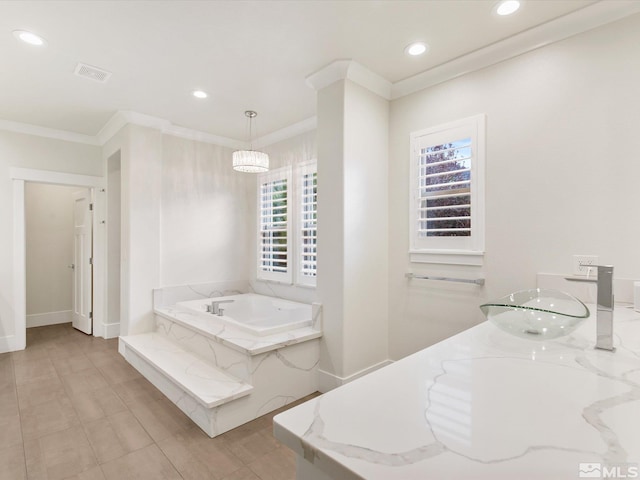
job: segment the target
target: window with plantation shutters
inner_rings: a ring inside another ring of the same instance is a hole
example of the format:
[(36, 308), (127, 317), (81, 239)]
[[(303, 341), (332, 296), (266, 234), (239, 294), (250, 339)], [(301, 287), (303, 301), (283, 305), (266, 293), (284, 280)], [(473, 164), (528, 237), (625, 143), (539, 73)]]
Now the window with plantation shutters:
[(421, 237), (438, 236), (442, 237), (461, 236), (471, 236), (471, 138), (464, 138), (458, 140), (421, 149), (419, 155), (419, 222), (417, 234)]
[(261, 279), (278, 281), (290, 283), (291, 279), (290, 250), (290, 214), (289, 209), (291, 178), (291, 172), (290, 168), (285, 168), (259, 176), (259, 191), (258, 206), (259, 216), (258, 267), (257, 278)]
[(410, 251), (412, 261), (423, 262), (468, 264), (477, 265), (484, 248), (484, 114), (416, 132), (411, 135), (411, 240)]
[(298, 248), (298, 265), (296, 279), (296, 284), (313, 286), (316, 284), (317, 266), (317, 168), (315, 163), (309, 163), (301, 166), (297, 168), (296, 173), (298, 180), (299, 203)]

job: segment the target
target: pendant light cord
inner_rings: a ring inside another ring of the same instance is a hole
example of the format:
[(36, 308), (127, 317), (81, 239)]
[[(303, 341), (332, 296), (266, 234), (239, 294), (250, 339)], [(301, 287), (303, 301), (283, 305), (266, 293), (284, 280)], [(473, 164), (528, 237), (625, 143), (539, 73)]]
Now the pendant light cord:
[(249, 140), (250, 146), (249, 151), (253, 151), (252, 127), (252, 123), (253, 119), (257, 116), (257, 112), (249, 110), (244, 112), (247, 117), (248, 117), (249, 127)]

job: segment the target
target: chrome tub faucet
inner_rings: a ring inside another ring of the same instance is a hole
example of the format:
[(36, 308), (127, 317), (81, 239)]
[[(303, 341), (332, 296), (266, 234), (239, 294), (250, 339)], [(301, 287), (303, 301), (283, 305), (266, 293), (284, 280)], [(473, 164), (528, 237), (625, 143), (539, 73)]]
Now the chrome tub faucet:
[(223, 300), (213, 301), (210, 305), (206, 304), (206, 311), (215, 315), (222, 316), (224, 311), (224, 309), (220, 308), (221, 303), (222, 304), (228, 303), (232, 303), (236, 300), (231, 299), (227, 300)]

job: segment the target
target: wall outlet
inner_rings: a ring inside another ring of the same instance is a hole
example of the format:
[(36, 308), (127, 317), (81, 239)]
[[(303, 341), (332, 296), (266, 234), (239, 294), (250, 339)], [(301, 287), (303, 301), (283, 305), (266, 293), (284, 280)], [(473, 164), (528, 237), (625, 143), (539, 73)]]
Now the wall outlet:
[(573, 275), (581, 276), (585, 276), (590, 274), (595, 276), (596, 274), (595, 268), (589, 268), (589, 266), (598, 264), (598, 256), (590, 255), (573, 255)]

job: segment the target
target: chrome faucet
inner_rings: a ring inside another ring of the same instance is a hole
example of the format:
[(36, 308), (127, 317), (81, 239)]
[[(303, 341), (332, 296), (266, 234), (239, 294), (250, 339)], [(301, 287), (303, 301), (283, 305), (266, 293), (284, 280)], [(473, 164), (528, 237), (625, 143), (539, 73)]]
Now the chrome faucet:
[(597, 305), (596, 328), (596, 344), (595, 348), (611, 351), (615, 350), (613, 343), (613, 317), (614, 305), (613, 282), (613, 273), (614, 267), (610, 265), (593, 265), (597, 270), (597, 279), (566, 277), (566, 280), (582, 282), (597, 283)]
[(220, 308), (220, 304), (228, 303), (232, 303), (236, 300), (230, 299), (228, 300), (224, 300), (212, 301), (211, 305), (206, 305), (206, 311), (215, 315), (222, 316), (224, 311), (225, 310)]

